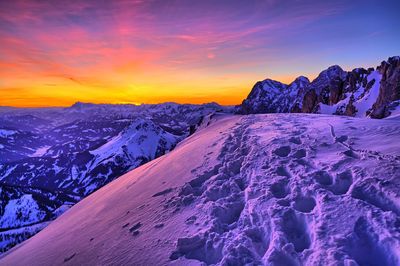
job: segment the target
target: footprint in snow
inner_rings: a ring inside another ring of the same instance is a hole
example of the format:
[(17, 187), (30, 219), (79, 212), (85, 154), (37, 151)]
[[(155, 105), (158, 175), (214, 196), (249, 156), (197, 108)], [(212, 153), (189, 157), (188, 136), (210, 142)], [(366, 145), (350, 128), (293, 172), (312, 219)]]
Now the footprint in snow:
[(297, 150), (294, 154), (293, 157), (298, 158), (296, 159), (300, 159), (303, 158), (307, 156), (307, 153), (305, 149), (299, 149), (301, 150)]
[(275, 198), (280, 198), (278, 199), (284, 198), (290, 193), (289, 189), (287, 185), (287, 181), (285, 180), (281, 180), (271, 185), (270, 190), (272, 194)]
[(289, 140), (289, 142), (299, 145), (303, 143), (302, 142), (300, 138), (296, 137), (291, 137)]
[(290, 146), (282, 146), (278, 148), (273, 151), (273, 153), (281, 157), (287, 157), (291, 151), (291, 150)]
[(312, 197), (307, 197), (301, 196), (297, 198), (296, 198), (294, 202), (294, 208), (298, 211), (305, 213), (308, 213), (312, 211), (316, 205), (315, 199)]

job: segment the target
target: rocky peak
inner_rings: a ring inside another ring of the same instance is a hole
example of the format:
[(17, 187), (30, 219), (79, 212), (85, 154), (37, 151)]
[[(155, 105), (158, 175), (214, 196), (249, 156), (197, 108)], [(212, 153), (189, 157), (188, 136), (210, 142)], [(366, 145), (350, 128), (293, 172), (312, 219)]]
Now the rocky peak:
[(307, 77), (303, 76), (301, 76), (297, 77), (294, 81), (295, 82), (310, 83), (309, 79)]
[(287, 112), (342, 114), (361, 117), (370, 116), (374, 118), (381, 118), (390, 115), (392, 103), (400, 100), (400, 56), (389, 57), (388, 61), (383, 61), (376, 71), (372, 68), (356, 68), (349, 72), (344, 71), (340, 66), (334, 65), (324, 70), (311, 82), (305, 76), (300, 76), (288, 85), (269, 79), (256, 83), (248, 97), (236, 110), (241, 113), (264, 113)]
[(304, 87), (310, 83), (309, 79), (307, 77), (303, 76), (300, 76), (296, 78), (293, 82), (289, 84), (289, 87), (295, 87), (293, 86), (300, 87)]
[(333, 65), (328, 68), (320, 73), (311, 83), (311, 86), (313, 89), (317, 89), (317, 92), (324, 87), (329, 86), (332, 80), (339, 80), (337, 79), (343, 80), (347, 77), (347, 72), (343, 70), (340, 66), (336, 65)]
[(337, 65), (335, 65), (328, 67), (328, 68), (320, 73), (320, 76), (325, 76), (330, 79), (336, 77), (344, 77), (346, 75), (346, 71), (344, 71), (341, 67)]
[(390, 115), (390, 110), (387, 109), (390, 103), (395, 101), (400, 100), (400, 56), (393, 56), (395, 57), (390, 57), (387, 61), (383, 61), (377, 69), (382, 76), (381, 82), (380, 84), (379, 95), (376, 102), (373, 107), (373, 111), (370, 116), (376, 118), (381, 118)]
[(387, 61), (382, 61), (380, 66), (377, 67), (377, 69), (383, 76), (384, 79), (386, 73), (387, 76), (389, 76), (392, 74), (393, 70), (400, 67), (400, 56), (392, 56), (394, 57), (389, 57)]
[(264, 90), (279, 89), (281, 89), (287, 87), (287, 85), (282, 83), (281, 82), (270, 79), (264, 79), (266, 80), (262, 81), (262, 85)]
[[(253, 87), (247, 98), (243, 101), (242, 105), (238, 106), (236, 110), (237, 113), (245, 114), (252, 113), (257, 113), (276, 112), (276, 106), (272, 103), (277, 101), (279, 96), (284, 94), (285, 96), (288, 85), (282, 83), (271, 79), (266, 79), (262, 81), (258, 81)], [(279, 108), (280, 112), (282, 110)]]

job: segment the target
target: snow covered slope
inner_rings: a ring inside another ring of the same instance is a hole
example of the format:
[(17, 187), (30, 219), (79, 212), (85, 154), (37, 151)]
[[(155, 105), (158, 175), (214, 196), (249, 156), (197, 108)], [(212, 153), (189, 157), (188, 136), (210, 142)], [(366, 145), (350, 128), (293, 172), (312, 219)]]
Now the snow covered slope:
[(89, 194), (127, 172), (145, 163), (170, 151), (180, 141), (192, 133), (202, 124), (204, 119), (223, 108), (216, 104), (192, 105), (181, 105), (173, 103), (167, 103), (156, 105), (118, 105), (77, 103), (68, 108), (0, 108), (0, 252), (3, 252), (41, 229), (60, 214), (60, 207), (64, 210)]
[(126, 174), (82, 200), (38, 234), (6, 253), (0, 260), (0, 265), (197, 265), (203, 264), (234, 265), (248, 264), (253, 265), (399, 265), (400, 259), (400, 120), (395, 118), (378, 120), (322, 115), (292, 114), (272, 114), (268, 115), (222, 116), (180, 143), (173, 151)]

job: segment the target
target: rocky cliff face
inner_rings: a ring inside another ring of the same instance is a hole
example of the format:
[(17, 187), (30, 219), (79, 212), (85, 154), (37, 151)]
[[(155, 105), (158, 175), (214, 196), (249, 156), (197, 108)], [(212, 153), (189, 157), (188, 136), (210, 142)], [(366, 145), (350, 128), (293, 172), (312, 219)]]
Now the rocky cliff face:
[(377, 69), (382, 76), (379, 92), (378, 98), (373, 107), (373, 111), (370, 116), (377, 118), (381, 118), (389, 115), (391, 103), (400, 99), (400, 56), (388, 58), (388, 61), (383, 61)]
[(357, 68), (348, 72), (336, 65), (330, 67), (319, 74), (317, 78), (310, 82), (304, 77), (299, 77), (295, 81), (288, 85), (268, 79), (263, 81), (257, 82), (248, 96), (241, 105), (237, 106), (236, 112), (244, 114), (255, 113), (283, 113), (290, 112), (313, 113), (335, 114), (362, 117), (381, 118), (389, 116), (395, 108), (399, 108), (398, 100), (400, 100), (400, 57), (391, 57), (387, 61), (383, 61), (377, 69), (371, 68), (366, 69), (362, 68)]
[(237, 110), (241, 114), (264, 113), (287, 113), (297, 109), (297, 105), (294, 104), (298, 98), (298, 94), (303, 92), (304, 88), (308, 86), (310, 82), (307, 77), (300, 76), (294, 80), (291, 84), (287, 85), (273, 80), (267, 79), (266, 80), (257, 82), (247, 98)]

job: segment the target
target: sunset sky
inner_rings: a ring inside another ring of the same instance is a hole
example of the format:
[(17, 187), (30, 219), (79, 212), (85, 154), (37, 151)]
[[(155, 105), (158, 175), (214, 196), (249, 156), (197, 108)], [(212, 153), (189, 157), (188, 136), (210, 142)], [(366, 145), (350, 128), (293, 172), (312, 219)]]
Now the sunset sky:
[(0, 105), (15, 106), (67, 106), (77, 101), (100, 103), (156, 103), (168, 101), (183, 103), (200, 103), (214, 101), (224, 104), (238, 104), (249, 92), (254, 83), (267, 77), (288, 83), (300, 75), (305, 75), (312, 79), (322, 70), (331, 65), (338, 64), (347, 70), (360, 66), (368, 67), (375, 66), (388, 57), (400, 54), (400, 1), (276, 1), (272, 0), (262, 1), (140, 1), (9, 1), (0, 1)]

